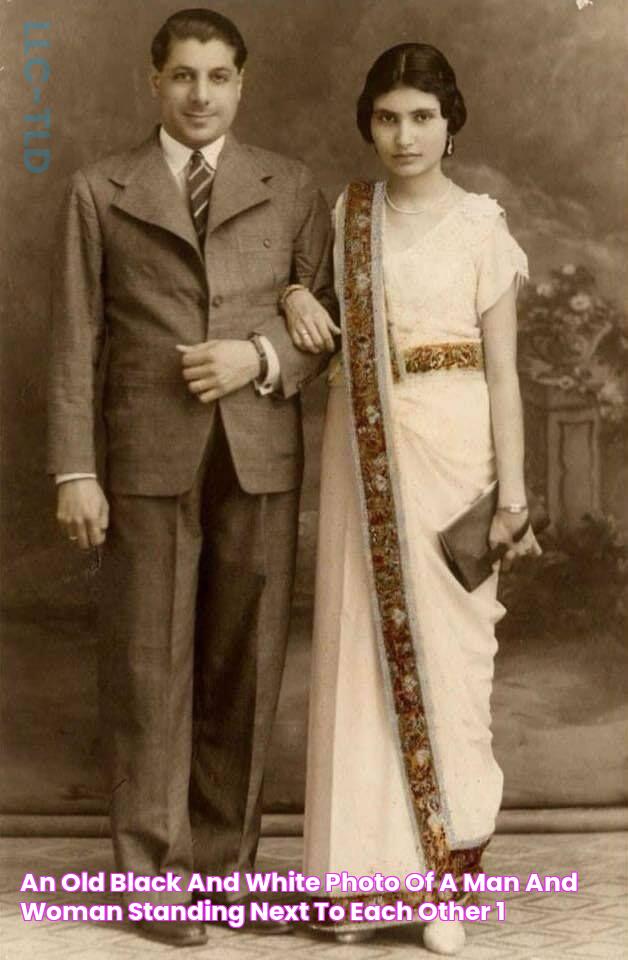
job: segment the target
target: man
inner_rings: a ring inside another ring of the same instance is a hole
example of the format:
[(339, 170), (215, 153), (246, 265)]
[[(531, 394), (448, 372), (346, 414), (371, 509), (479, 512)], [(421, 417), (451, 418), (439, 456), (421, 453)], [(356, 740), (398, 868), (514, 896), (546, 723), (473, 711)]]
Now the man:
[[(181, 893), (139, 895), (157, 904), (189, 902), (185, 884), (192, 870), (216, 876), (253, 869), (260, 828), (262, 776), (284, 661), (295, 554), (302, 447), (299, 389), (320, 370), (321, 358), (294, 349), (277, 302), (300, 284), (330, 306), (329, 212), (304, 165), (238, 142), (230, 131), (241, 96), (246, 47), (234, 23), (209, 10), (185, 10), (170, 16), (153, 40), (151, 86), (161, 111), (161, 127), (138, 149), (101, 161), (74, 176), (66, 204), (56, 265), (51, 368), (49, 468), (58, 482), (58, 518), (69, 538), (83, 548), (104, 545), (102, 563), (102, 629), (99, 679), (111, 788), (112, 831), (118, 870), (158, 876), (170, 871), (183, 877)], [(97, 477), (94, 441), (95, 372), (107, 341), (102, 409), (106, 428), (106, 468), (102, 486)], [(206, 942), (202, 924), (143, 921), (143, 933), (180, 947)]]

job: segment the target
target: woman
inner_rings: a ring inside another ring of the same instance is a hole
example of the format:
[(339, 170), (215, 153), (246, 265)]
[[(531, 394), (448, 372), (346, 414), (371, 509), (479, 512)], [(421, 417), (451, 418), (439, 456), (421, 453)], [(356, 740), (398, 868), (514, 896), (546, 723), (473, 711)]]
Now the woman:
[[(314, 875), (346, 871), (352, 875), (462, 874), (479, 870), (481, 853), (492, 834), (502, 793), (502, 774), (492, 754), (489, 703), (495, 650), (494, 625), (504, 611), (496, 598), (497, 573), (468, 593), (449, 571), (438, 543), (438, 531), (498, 479), (498, 506), (490, 528), (490, 545), (504, 545), (506, 565), (517, 555), (541, 552), (531, 530), (515, 541), (527, 517), (523, 471), (523, 425), (516, 366), (516, 286), (527, 274), (526, 257), (508, 232), (501, 209), (493, 199), (466, 192), (445, 176), (441, 161), (453, 153), (454, 137), (466, 121), (466, 111), (452, 68), (438, 49), (410, 42), (385, 51), (371, 67), (357, 107), (357, 124), (366, 143), (372, 143), (385, 170), (385, 182), (350, 184), (336, 206), (336, 282), (343, 320), (343, 359), (334, 361), (323, 445), (305, 832), (305, 872)], [(304, 291), (291, 290), (286, 298), (287, 321), (295, 344), (303, 350), (322, 350), (334, 327), (324, 311), (316, 312)], [(425, 927), (424, 945), (448, 955), (462, 949), (465, 931), (460, 921), (434, 921)], [(387, 898), (414, 904), (451, 898), (451, 892), (413, 893), (403, 888)], [(356, 939), (362, 926), (343, 926), (342, 939)], [(357, 898), (382, 903), (378, 896)]]

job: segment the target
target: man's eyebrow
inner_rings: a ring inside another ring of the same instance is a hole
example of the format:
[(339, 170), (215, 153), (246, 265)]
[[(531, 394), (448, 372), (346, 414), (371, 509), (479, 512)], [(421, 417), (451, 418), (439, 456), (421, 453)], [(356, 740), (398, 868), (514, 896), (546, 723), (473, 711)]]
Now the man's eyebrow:
[[(182, 70), (192, 72), (198, 72), (198, 68), (182, 63), (173, 65), (170, 69), (173, 72), (178, 70)], [(216, 72), (220, 71), (227, 72), (232, 72), (234, 68), (228, 65), (217, 65), (209, 68), (208, 72)]]

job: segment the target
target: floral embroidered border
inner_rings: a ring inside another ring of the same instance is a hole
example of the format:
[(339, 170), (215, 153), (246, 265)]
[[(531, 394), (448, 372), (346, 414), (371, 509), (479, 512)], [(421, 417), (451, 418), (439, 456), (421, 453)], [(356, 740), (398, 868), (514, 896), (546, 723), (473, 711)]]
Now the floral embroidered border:
[[(351, 904), (358, 902), (363, 906), (393, 906), (400, 903), (410, 906), (413, 910), (426, 903), (440, 903), (453, 902), (466, 905), (479, 902), (478, 893), (464, 891), (463, 874), (472, 874), (476, 877), (480, 870), (479, 860), (473, 862), (470, 856), (464, 863), (459, 865), (460, 872), (453, 875), (457, 890), (456, 894), (450, 890), (439, 892), (435, 886), (433, 891), (412, 892), (402, 888), (399, 891), (348, 896), (338, 896), (316, 897), (316, 901), (325, 901), (331, 905), (343, 907), (346, 914), (350, 916)], [(327, 932), (346, 928), (365, 929), (372, 927), (390, 927), (390, 921), (359, 921), (343, 920), (337, 921), (327, 920), (314, 923), (313, 928)], [(409, 922), (417, 922), (414, 918)]]
[[(357, 181), (347, 188), (344, 229), (343, 280), (343, 335), (347, 384), (353, 413), (354, 443), (365, 514), (365, 535), (370, 556), (379, 632), (383, 643), (398, 731), (399, 743), (414, 816), (427, 869), (433, 869), (437, 875), (477, 870), (485, 843), (477, 847), (451, 851), (445, 831), (443, 809), (421, 688), (405, 588), (393, 480), (389, 458), (381, 380), (376, 347), (375, 298), (382, 292), (375, 290), (373, 257), (373, 205), (375, 184)], [(393, 365), (393, 380), (399, 379)], [(389, 355), (380, 362), (391, 363)]]

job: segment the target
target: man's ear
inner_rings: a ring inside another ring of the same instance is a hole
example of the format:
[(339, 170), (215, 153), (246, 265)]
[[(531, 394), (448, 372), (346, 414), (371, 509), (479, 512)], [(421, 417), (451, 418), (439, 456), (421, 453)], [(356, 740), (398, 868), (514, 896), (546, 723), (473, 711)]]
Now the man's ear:
[(238, 78), (238, 101), (241, 97), (245, 70), (242, 68), (239, 73)]
[(160, 73), (153, 69), (149, 75), (149, 83), (152, 97), (155, 98), (159, 95)]

